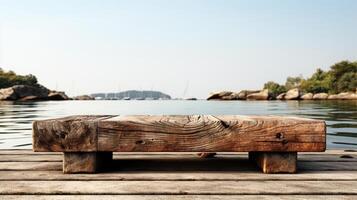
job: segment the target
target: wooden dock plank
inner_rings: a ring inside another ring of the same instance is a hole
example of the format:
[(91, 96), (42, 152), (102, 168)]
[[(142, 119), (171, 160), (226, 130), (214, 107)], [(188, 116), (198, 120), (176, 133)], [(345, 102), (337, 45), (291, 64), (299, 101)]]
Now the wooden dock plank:
[(268, 181), (12, 181), (0, 181), (0, 194), (62, 194), (120, 194), (128, 194), (169, 195), (174, 194), (178, 195), (189, 194), (195, 195), (214, 194), (220, 194), (224, 195), (229, 194), (281, 194), (293, 194), (340, 195), (357, 195), (357, 181)]
[(70, 175), (61, 173), (58, 169), (58, 171), (0, 171), (0, 181), (17, 181), (21, 180), (30, 181), (49, 181), (53, 180), (62, 181), (74, 181), (78, 180), (83, 181), (89, 181), (94, 180), (107, 181), (276, 181), (283, 180), (296, 181), (357, 181), (357, 175), (356, 171), (317, 171), (294, 174), (289, 175), (285, 174), (265, 174), (257, 173), (257, 171), (233, 172), (221, 172), (217, 171), (205, 172), (194, 171), (190, 172), (170, 172), (172, 171), (164, 172), (150, 171), (128, 172), (110, 172), (98, 174), (76, 174)]
[(277, 199), (282, 200), (334, 200), (338, 199), (341, 200), (352, 200), (357, 198), (357, 195), (277, 195), (216, 195), (1, 195), (4, 199), (11, 200), (26, 200), (30, 199), (43, 200), (119, 200), (163, 200), (195, 200), (200, 199), (223, 200), (230, 200), (234, 199), (239, 200), (254, 200), (258, 199), (265, 200)]
[[(357, 168), (356, 161), (357, 153), (353, 151), (329, 150), (325, 153), (300, 153), (298, 165), (299, 172), (295, 174), (263, 174), (249, 162), (246, 153), (219, 153), (216, 158), (201, 159), (192, 153), (148, 153), (114, 153), (114, 167), (108, 172), (97, 174), (62, 174), (62, 155), (57, 153), (53, 154), (34, 154), (29, 150), (0, 150), (0, 199), (27, 199), (31, 198), (42, 199), (131, 199), (213, 199), (270, 199), (274, 198), (285, 199), (357, 199)], [(340, 158), (344, 155), (348, 155), (352, 158)]]
[(62, 162), (0, 162), (0, 171), (56, 171), (61, 170), (62, 172)]
[[(239, 159), (226, 159), (222, 162), (224, 160), (214, 159), (207, 160), (189, 159), (181, 160), (169, 159), (165, 160), (161, 159), (128, 159), (126, 160), (122, 159), (120, 160), (114, 160), (109, 171), (141, 171), (145, 170), (158, 171), (170, 171), (168, 170), (185, 171), (199, 170), (206, 171), (248, 171), (257, 170), (254, 164), (245, 159), (237, 160)], [(357, 167), (356, 162), (308, 162), (300, 161), (298, 164), (298, 171), (302, 172), (307, 171), (340, 171), (344, 170), (353, 171), (357, 171)], [(0, 162), (0, 170), (17, 170), (40, 171), (47, 170), (51, 171), (56, 170), (62, 170), (62, 162)]]

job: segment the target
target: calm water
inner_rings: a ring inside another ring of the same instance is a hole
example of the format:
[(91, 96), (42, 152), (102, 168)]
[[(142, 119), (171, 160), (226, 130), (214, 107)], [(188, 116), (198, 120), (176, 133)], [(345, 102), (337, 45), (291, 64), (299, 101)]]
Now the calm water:
[(233, 101), (229, 102), (225, 101), (175, 101), (171, 100), (169, 101), (69, 101), (37, 102), (0, 102), (0, 149), (19, 148), (27, 149), (31, 148), (31, 124), (33, 120), (50, 118), (78, 114), (111, 114), (115, 115), (122, 114), (229, 114), (252, 115), (282, 115), (299, 116), (312, 118), (326, 120), (328, 136), (327, 140), (329, 149), (334, 148), (357, 149), (357, 101), (288, 101), (284, 102), (280, 101)]

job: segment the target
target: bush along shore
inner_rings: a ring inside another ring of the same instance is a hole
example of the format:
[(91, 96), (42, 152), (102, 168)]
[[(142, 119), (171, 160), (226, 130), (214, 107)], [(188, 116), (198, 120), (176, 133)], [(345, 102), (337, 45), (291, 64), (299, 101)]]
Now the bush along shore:
[(342, 61), (331, 66), (329, 71), (324, 71), (318, 68), (312, 76), (305, 79), (301, 76), (295, 77), (288, 77), (284, 85), (271, 81), (264, 84), (263, 90), (243, 90), (239, 92), (225, 91), (210, 94), (207, 100), (357, 100), (357, 62)]
[(0, 100), (4, 100), (15, 101), (19, 100), (23, 101), (36, 100), (70, 100), (70, 98), (63, 92), (51, 90), (45, 87), (38, 83), (37, 78), (33, 75), (18, 75), (12, 71), (5, 71), (0, 68)]

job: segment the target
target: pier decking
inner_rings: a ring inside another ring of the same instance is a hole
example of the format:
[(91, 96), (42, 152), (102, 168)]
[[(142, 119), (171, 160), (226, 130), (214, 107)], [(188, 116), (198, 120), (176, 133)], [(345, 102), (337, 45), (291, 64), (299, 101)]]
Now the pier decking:
[(97, 174), (62, 174), (62, 153), (35, 153), (30, 150), (0, 150), (0, 199), (28, 199), (32, 198), (41, 199), (156, 199), (193, 199), (197, 198), (228, 199), (270, 199), (274, 197), (282, 199), (303, 199), (307, 198), (316, 199), (352, 199), (357, 198), (357, 151), (345, 150), (328, 150), (323, 153), (298, 153), (298, 174), (263, 174), (248, 159), (247, 153), (220, 153), (214, 158), (202, 159), (191, 153), (114, 153), (114, 164), (108, 172)]

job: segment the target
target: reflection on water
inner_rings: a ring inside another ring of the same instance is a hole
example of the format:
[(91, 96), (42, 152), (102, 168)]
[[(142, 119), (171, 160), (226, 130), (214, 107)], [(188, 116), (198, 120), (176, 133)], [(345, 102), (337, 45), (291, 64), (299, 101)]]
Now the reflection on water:
[(51, 118), (77, 114), (111, 114), (115, 115), (122, 114), (230, 114), (253, 115), (289, 115), (326, 120), (328, 136), (327, 137), (328, 148), (344, 148), (346, 149), (357, 148), (357, 101), (333, 101), (328, 101), (74, 101), (32, 102), (0, 102), (0, 149), (17, 148), (31, 148), (31, 125), (33, 120)]

